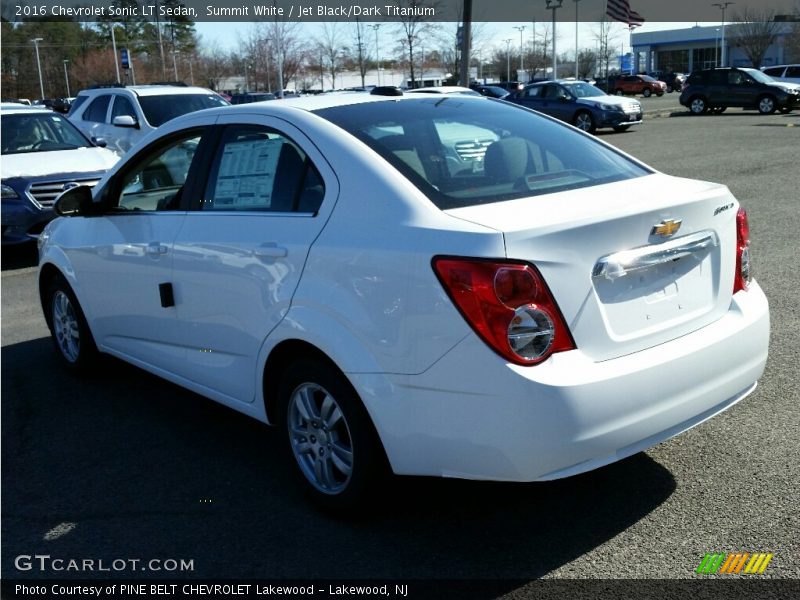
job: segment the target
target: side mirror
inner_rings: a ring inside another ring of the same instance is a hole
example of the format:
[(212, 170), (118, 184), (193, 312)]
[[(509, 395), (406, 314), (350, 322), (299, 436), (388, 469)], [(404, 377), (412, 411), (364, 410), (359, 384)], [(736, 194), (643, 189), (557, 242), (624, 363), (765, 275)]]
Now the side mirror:
[(133, 116), (127, 115), (121, 115), (114, 118), (111, 124), (118, 127), (135, 128), (139, 129), (139, 125), (137, 121)]
[(84, 185), (80, 185), (69, 189), (60, 194), (55, 201), (54, 206), (54, 210), (57, 215), (66, 217), (73, 216), (85, 216), (94, 212), (94, 207), (92, 199), (92, 192), (90, 187)]
[(98, 138), (93, 136), (90, 141), (94, 146), (103, 148), (107, 147), (107, 141), (103, 138)]

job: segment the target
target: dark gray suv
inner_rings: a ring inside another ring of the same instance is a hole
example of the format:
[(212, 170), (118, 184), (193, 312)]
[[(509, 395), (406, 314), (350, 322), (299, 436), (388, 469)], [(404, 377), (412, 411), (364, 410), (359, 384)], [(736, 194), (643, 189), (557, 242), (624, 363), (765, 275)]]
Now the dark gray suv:
[(680, 96), (680, 103), (689, 109), (693, 114), (720, 113), (729, 107), (738, 107), (757, 110), (762, 114), (770, 114), (778, 110), (785, 113), (800, 107), (800, 85), (776, 81), (758, 70), (749, 68), (717, 68), (693, 72), (689, 77)]

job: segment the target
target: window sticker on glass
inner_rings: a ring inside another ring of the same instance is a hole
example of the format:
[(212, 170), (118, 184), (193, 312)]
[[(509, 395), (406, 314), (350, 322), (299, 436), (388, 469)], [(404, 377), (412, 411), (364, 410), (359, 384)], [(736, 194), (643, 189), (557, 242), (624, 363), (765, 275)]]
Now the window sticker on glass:
[(272, 191), (277, 163), (281, 148), (284, 142), (282, 139), (259, 139), (231, 143), (227, 144), (223, 152), (214, 194), (214, 208), (219, 209), (229, 208), (233, 210), (261, 209), (270, 207)]

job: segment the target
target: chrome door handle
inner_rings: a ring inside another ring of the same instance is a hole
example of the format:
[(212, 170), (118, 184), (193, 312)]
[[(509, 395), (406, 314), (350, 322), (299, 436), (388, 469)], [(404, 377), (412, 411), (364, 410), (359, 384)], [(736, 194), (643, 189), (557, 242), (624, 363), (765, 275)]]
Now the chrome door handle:
[(158, 242), (151, 242), (145, 247), (145, 251), (148, 255), (155, 256), (166, 254), (168, 250), (168, 247)]
[(288, 249), (284, 247), (280, 247), (273, 243), (268, 243), (257, 247), (251, 251), (256, 258), (282, 258), (288, 256)]

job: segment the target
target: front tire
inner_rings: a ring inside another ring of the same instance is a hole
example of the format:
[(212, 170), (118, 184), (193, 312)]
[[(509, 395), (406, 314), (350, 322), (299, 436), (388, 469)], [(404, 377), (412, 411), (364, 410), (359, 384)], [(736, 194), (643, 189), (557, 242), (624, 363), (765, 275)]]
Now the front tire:
[(771, 114), (775, 111), (777, 107), (776, 103), (775, 98), (769, 95), (765, 95), (760, 97), (758, 101), (757, 107), (760, 114)]
[(73, 372), (86, 372), (97, 361), (98, 353), (96, 345), (82, 310), (73, 291), (65, 279), (59, 275), (54, 277), (49, 283), (46, 291), (45, 302), (46, 319), (58, 355), (64, 365)]
[(591, 113), (584, 111), (579, 111), (575, 116), (573, 120), (573, 125), (579, 129), (588, 133), (593, 133), (596, 128), (596, 123)]
[(292, 460), (297, 467), (295, 472), (309, 499), (320, 508), (330, 513), (349, 513), (365, 504), (377, 489), (380, 481), (387, 471), (383, 450), (372, 422), (355, 391), (345, 377), (332, 365), (321, 360), (304, 358), (294, 361), (285, 371), (278, 392), (281, 412), (279, 423), (283, 430)]

